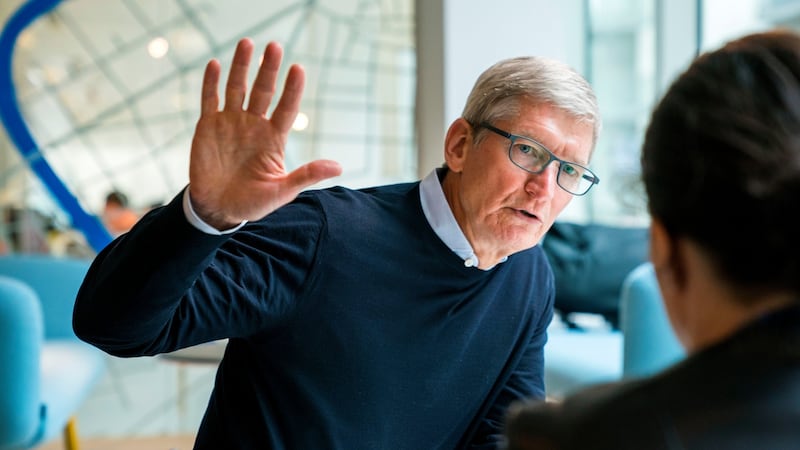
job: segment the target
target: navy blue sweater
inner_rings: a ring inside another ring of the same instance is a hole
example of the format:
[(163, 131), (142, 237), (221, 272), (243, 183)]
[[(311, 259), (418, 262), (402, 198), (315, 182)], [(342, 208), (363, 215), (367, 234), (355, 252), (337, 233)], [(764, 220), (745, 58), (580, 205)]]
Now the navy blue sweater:
[(543, 398), (543, 348), (551, 316), (554, 293), (552, 273), (539, 246), (516, 254), (489, 271), (470, 268), (439, 239), (426, 221), (419, 201), (419, 182), (359, 190), (338, 188), (308, 192), (262, 220), (250, 223), (232, 235), (211, 237), (193, 228), (184, 218), (179, 198), (143, 218), (132, 231), (113, 242), (97, 256), (78, 295), (74, 315), (75, 332), (83, 339), (116, 356), (153, 355), (220, 338), (230, 338), (196, 442), (195, 449), (416, 449), (495, 448), (508, 403), (523, 397)]

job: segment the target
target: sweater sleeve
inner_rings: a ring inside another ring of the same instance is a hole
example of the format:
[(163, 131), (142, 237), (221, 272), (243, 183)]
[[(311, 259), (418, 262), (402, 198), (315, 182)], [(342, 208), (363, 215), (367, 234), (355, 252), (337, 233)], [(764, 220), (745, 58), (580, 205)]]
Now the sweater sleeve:
[(221, 236), (208, 235), (191, 226), (185, 219), (179, 194), (170, 204), (149, 213), (128, 233), (118, 238), (101, 251), (93, 262), (77, 296), (73, 314), (73, 327), (80, 338), (116, 356), (137, 356), (158, 354), (217, 339), (248, 336), (278, 326), (293, 310), (294, 303), (312, 269), (319, 239), (324, 227), (324, 220), (314, 202), (306, 197), (282, 208), (262, 220), (250, 223), (235, 233)]
[(519, 400), (541, 400), (545, 399), (544, 376), (544, 349), (547, 339), (547, 329), (553, 317), (554, 295), (554, 286), (550, 274), (548, 286), (544, 292), (544, 300), (541, 307), (532, 319), (530, 338), (522, 350), (513, 370), (479, 424), (473, 438), (469, 444), (469, 449), (496, 449), (502, 441), (502, 435), (506, 417), (509, 408), (512, 403)]

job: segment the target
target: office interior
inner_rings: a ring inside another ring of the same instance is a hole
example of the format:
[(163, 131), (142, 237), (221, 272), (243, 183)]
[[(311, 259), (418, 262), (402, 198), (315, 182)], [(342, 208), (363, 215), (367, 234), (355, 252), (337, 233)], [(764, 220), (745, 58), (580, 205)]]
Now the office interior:
[[(199, 114), (201, 77), (207, 60), (217, 57), (226, 69), (238, 39), (251, 36), (259, 50), (271, 40), (283, 43), (286, 61), (301, 63), (307, 71), (306, 91), (287, 151), (288, 169), (318, 158), (337, 159), (345, 169), (342, 176), (314, 187), (337, 185), (357, 187), (419, 179), (441, 164), (444, 131), (459, 114), (474, 80), (482, 70), (501, 58), (527, 54), (547, 56), (567, 62), (590, 81), (597, 93), (604, 125), (590, 165), (602, 181), (588, 196), (574, 200), (559, 219), (567, 222), (645, 228), (648, 222), (644, 194), (638, 182), (638, 152), (651, 109), (668, 84), (699, 53), (741, 34), (780, 26), (800, 29), (800, 0), (497, 0), (489, 3), (476, 0), (318, 0), (314, 1), (102, 0), (1, 1), (0, 20), (7, 34), (14, 17), (26, 7), (43, 12), (12, 37), (0, 70), (8, 74), (11, 90), (0, 88), (6, 118), (16, 112), (21, 120), (0, 127), (0, 255), (34, 254), (90, 260), (112, 237), (101, 221), (104, 198), (111, 190), (124, 192), (139, 215), (172, 199), (187, 184), (189, 143)], [(191, 436), (199, 424), (213, 381), (215, 347), (185, 360), (154, 357), (123, 360), (106, 356), (106, 369), (76, 412), (80, 439), (106, 438), (127, 439), (154, 436)], [(611, 353), (593, 356), (617, 364), (620, 338), (600, 333), (598, 340), (611, 340)], [(588, 314), (580, 317), (588, 327), (610, 328), (604, 319)], [(579, 378), (581, 384), (601, 380)]]

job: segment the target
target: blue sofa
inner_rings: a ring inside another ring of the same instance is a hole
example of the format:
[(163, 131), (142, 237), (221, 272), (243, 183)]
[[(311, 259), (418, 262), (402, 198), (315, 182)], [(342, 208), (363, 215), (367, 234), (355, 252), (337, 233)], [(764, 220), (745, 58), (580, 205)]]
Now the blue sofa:
[(105, 358), (102, 352), (78, 340), (71, 328), (72, 310), (77, 292), (88, 268), (89, 261), (85, 260), (52, 257), (48, 255), (0, 255), (0, 362), (0, 450), (33, 448), (54, 438), (63, 433), (66, 449), (73, 450), (78, 448), (75, 414), (105, 371)]

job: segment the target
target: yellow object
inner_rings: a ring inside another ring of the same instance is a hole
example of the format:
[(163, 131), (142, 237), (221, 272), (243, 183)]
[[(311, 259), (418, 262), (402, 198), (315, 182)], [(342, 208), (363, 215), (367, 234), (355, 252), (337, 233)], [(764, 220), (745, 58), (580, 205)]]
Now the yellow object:
[(75, 416), (74, 416), (69, 419), (64, 429), (64, 442), (66, 450), (78, 450), (79, 448), (78, 438), (77, 431), (77, 420)]

